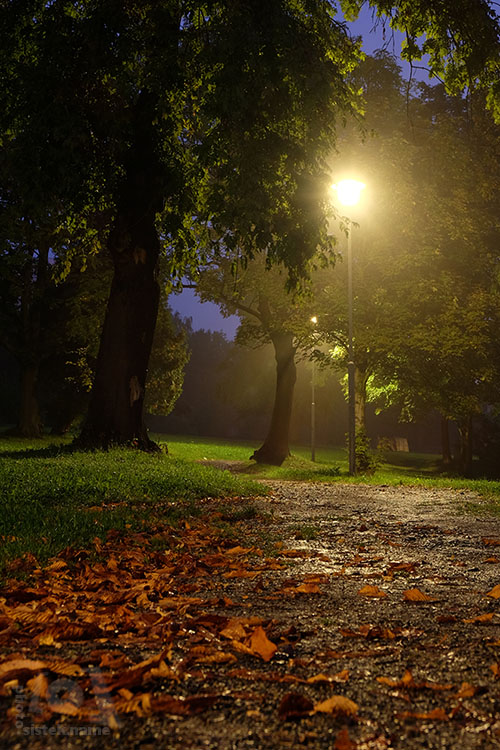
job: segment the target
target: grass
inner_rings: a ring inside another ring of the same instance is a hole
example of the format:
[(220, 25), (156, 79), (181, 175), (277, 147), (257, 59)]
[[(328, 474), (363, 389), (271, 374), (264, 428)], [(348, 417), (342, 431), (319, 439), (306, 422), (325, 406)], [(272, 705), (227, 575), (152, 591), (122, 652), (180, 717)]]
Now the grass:
[[(96, 536), (102, 539), (111, 528), (125, 532), (129, 528), (146, 526), (159, 520), (174, 524), (180, 519), (197, 513), (196, 499), (208, 497), (249, 497), (263, 492), (263, 488), (246, 477), (236, 477), (228, 472), (200, 465), (191, 460), (158, 454), (146, 454), (128, 449), (115, 449), (108, 452), (83, 453), (69, 451), (62, 441), (56, 446), (48, 440), (27, 441), (5, 438), (0, 441), (0, 572), (9, 560), (31, 553), (42, 563), (68, 546), (88, 547)], [(238, 511), (243, 518), (254, 511), (244, 503)]]
[[(40, 564), (69, 546), (88, 548), (95, 537), (104, 538), (110, 529), (126, 530), (147, 528), (159, 521), (175, 525), (179, 520), (200, 512), (197, 502), (200, 498), (250, 497), (264, 492), (263, 487), (252, 480), (261, 478), (327, 482), (346, 482), (393, 485), (405, 485), (475, 491), (488, 501), (480, 507), (468, 501), (467, 510), (478, 513), (483, 510), (500, 515), (500, 482), (447, 476), (439, 471), (438, 456), (409, 453), (395, 453), (372, 475), (348, 477), (346, 452), (342, 449), (317, 449), (316, 462), (311, 461), (308, 447), (294, 447), (292, 456), (280, 467), (258, 465), (248, 459), (257, 445), (250, 442), (175, 436), (156, 436), (157, 441), (168, 444), (169, 454), (146, 454), (126, 449), (89, 453), (69, 451), (67, 440), (46, 439), (30, 441), (0, 436), (0, 576), (11, 559), (33, 554)], [(230, 529), (236, 522), (254, 519), (256, 512), (250, 502), (222, 504), (222, 522)], [(204, 459), (241, 462), (236, 475), (197, 462)], [(296, 530), (301, 537), (307, 538), (314, 532), (305, 527)]]
[(396, 486), (401, 485), (419, 486), (433, 488), (475, 491), (490, 502), (484, 509), (500, 515), (500, 482), (484, 479), (470, 479), (451, 475), (441, 471), (438, 455), (432, 454), (397, 452), (386, 454), (386, 459), (373, 474), (361, 474), (351, 478), (348, 474), (347, 452), (342, 448), (320, 448), (316, 450), (316, 462), (310, 461), (310, 448), (302, 446), (292, 446), (292, 456), (280, 467), (258, 465), (248, 459), (256, 447), (256, 443), (205, 438), (158, 435), (156, 439), (167, 444), (172, 456), (193, 460), (203, 458), (218, 460), (238, 460), (243, 462), (240, 468), (241, 473), (257, 478), (329, 482), (336, 481)]

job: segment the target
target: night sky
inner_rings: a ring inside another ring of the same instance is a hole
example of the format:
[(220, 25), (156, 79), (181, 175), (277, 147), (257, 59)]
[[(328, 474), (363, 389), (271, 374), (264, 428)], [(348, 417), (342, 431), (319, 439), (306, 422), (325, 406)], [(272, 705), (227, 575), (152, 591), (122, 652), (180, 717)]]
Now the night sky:
[[(223, 331), (229, 340), (233, 338), (239, 323), (237, 315), (226, 319), (220, 314), (218, 306), (212, 303), (200, 303), (193, 289), (186, 289), (180, 294), (172, 294), (169, 299), (169, 303), (172, 309), (184, 317), (192, 318), (192, 325), (194, 330), (201, 329)], [(381, 24), (377, 29), (373, 29), (374, 23), (372, 16), (372, 11), (368, 8), (364, 8), (356, 22), (349, 24), (353, 36), (363, 36), (362, 50), (369, 54), (382, 47), (397, 55), (403, 34), (399, 32), (392, 32), (387, 25), (385, 40)], [(409, 78), (409, 65), (402, 63), (403, 74)], [(426, 73), (418, 72), (419, 77), (426, 79)]]

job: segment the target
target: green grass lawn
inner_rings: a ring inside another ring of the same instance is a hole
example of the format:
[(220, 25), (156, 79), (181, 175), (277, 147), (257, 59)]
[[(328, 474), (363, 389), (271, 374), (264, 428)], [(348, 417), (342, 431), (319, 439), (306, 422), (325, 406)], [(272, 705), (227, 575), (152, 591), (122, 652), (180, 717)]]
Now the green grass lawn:
[[(400, 484), (475, 490), (490, 500), (487, 510), (500, 514), (500, 482), (464, 479), (440, 474), (438, 456), (409, 453), (394, 453), (373, 475), (347, 476), (347, 453), (342, 449), (317, 449), (317, 462), (311, 462), (308, 447), (293, 447), (291, 457), (280, 467), (258, 465), (248, 459), (258, 443), (193, 437), (155, 435), (154, 439), (168, 446), (168, 453), (146, 454), (129, 449), (114, 449), (107, 452), (70, 452), (68, 445), (69, 439), (29, 441), (0, 436), (0, 575), (9, 560), (31, 553), (42, 563), (68, 546), (88, 547), (95, 537), (104, 538), (109, 529), (127, 530), (150, 527), (159, 521), (175, 524), (179, 519), (198, 513), (197, 500), (201, 498), (249, 497), (265, 492), (253, 479), (266, 478), (332, 482), (356, 482), (392, 485)], [(236, 474), (197, 463), (205, 459), (242, 462)]]
[(433, 454), (395, 452), (386, 454), (386, 459), (373, 474), (361, 474), (355, 477), (348, 476), (348, 459), (346, 450), (342, 448), (317, 448), (315, 463), (310, 460), (310, 448), (306, 446), (292, 446), (292, 456), (280, 467), (256, 465), (249, 457), (260, 443), (173, 435), (155, 435), (155, 439), (167, 445), (171, 456), (193, 460), (203, 458), (215, 460), (234, 460), (243, 461), (242, 473), (258, 478), (292, 479), (310, 481), (336, 481), (360, 483), (396, 485), (417, 485), (429, 487), (473, 490), (492, 500), (493, 506), (500, 501), (500, 482), (483, 479), (467, 479), (442, 472), (440, 466), (440, 456)]
[(0, 437), (0, 571), (8, 560), (32, 553), (41, 563), (68, 546), (87, 547), (95, 537), (104, 538), (110, 528), (122, 530), (150, 525), (158, 521), (174, 522), (197, 512), (196, 499), (208, 497), (249, 497), (263, 492), (263, 488), (247, 477), (237, 477), (228, 472), (202, 466), (190, 459), (159, 454), (147, 454), (129, 449), (114, 449), (107, 452), (70, 452), (65, 440), (54, 443), (48, 438), (36, 441)]

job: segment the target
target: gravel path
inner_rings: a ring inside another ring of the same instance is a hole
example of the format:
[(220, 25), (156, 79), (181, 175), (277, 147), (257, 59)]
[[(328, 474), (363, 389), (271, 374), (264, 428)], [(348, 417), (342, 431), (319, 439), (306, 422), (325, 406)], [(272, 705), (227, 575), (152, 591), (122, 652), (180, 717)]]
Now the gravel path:
[(255, 500), (260, 515), (246, 522), (245, 535), (237, 543), (248, 548), (267, 536), (280, 539), (273, 562), (253, 576), (221, 580), (215, 574), (206, 584), (206, 595), (232, 600), (231, 608), (213, 607), (213, 617), (259, 617), (270, 639), (281, 646), (268, 662), (238, 653), (238, 664), (212, 664), (190, 676), (182, 688), (184, 695), (210, 694), (217, 697), (213, 706), (196, 716), (125, 716), (120, 732), (103, 738), (25, 737), (10, 730), (4, 734), (10, 748), (52, 747), (173, 748), (232, 750), (291, 748), (328, 748), (334, 750), (435, 749), (488, 750), (500, 747), (500, 610), (494, 587), (500, 585), (500, 519), (483, 515), (483, 500), (473, 493), (420, 488), (265, 481), (271, 494)]

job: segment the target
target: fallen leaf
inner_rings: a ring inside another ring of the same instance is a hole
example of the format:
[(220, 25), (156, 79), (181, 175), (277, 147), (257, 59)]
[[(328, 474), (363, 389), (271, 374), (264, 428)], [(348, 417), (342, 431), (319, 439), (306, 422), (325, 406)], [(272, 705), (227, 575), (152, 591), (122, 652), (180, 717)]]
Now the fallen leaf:
[(387, 596), (387, 593), (376, 586), (366, 585), (360, 589), (357, 593), (359, 596), (363, 596), (375, 598), (382, 598)]
[(438, 720), (443, 721), (449, 718), (444, 709), (440, 708), (436, 708), (428, 712), (417, 712), (405, 711), (398, 714), (398, 718), (414, 718), (424, 720)]
[(349, 734), (347, 727), (343, 727), (337, 735), (335, 742), (333, 746), (333, 750), (356, 750), (356, 744), (350, 739)]
[(480, 624), (489, 623), (491, 622), (493, 618), (495, 613), (487, 613), (468, 619), (463, 619), (463, 622), (468, 624), (472, 623), (476, 623)]
[(497, 584), (493, 589), (486, 594), (486, 596), (496, 599), (500, 599), (500, 584)]
[(500, 546), (500, 539), (494, 538), (489, 538), (483, 537), (482, 540), (483, 544), (487, 545), (488, 546)]
[(375, 679), (380, 683), (387, 685), (390, 687), (414, 687), (415, 683), (412, 674), (410, 670), (406, 670), (403, 676), (400, 680), (394, 680), (390, 678), (382, 676)]
[(320, 673), (320, 674), (307, 678), (306, 682), (310, 684), (323, 683), (340, 682), (344, 682), (348, 681), (349, 676), (349, 672), (346, 668), (340, 672), (332, 676)]
[(491, 563), (493, 564), (498, 563), (500, 562), (500, 558), (499, 558), (495, 556), (492, 556), (488, 558), (484, 560), (483, 559), (483, 563)]
[(500, 662), (497, 662), (490, 665), (490, 669), (495, 677), (495, 678), (499, 678), (500, 676)]
[(436, 600), (434, 599), (418, 589), (419, 588), (416, 588), (403, 591), (403, 597), (405, 601), (418, 602), (431, 602)]
[(240, 619), (234, 618), (229, 621), (224, 629), (220, 633), (221, 636), (226, 638), (230, 640), (241, 640), (247, 637), (246, 631)]
[(454, 697), (457, 698), (462, 698), (473, 697), (476, 692), (476, 688), (468, 682), (462, 682), (461, 688), (457, 692)]
[(282, 719), (287, 720), (291, 718), (298, 718), (309, 715), (309, 714), (313, 709), (313, 703), (307, 698), (301, 694), (292, 692), (285, 695), (282, 699), (278, 708), (278, 714)]
[(262, 626), (257, 626), (248, 640), (248, 645), (253, 652), (259, 655), (264, 661), (268, 662), (273, 657), (277, 650), (277, 646), (269, 640)]
[(314, 712), (319, 713), (342, 713), (353, 716), (357, 714), (359, 706), (355, 702), (341, 695), (335, 695), (317, 704), (314, 707)]
[(321, 593), (318, 585), (314, 583), (303, 583), (292, 590), (296, 593), (313, 594), (317, 594)]

